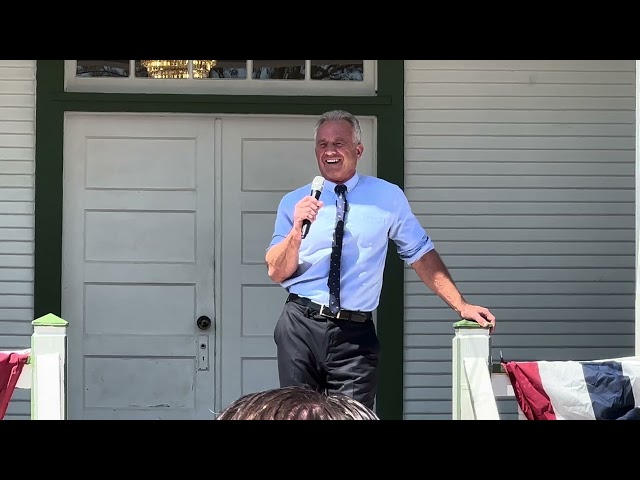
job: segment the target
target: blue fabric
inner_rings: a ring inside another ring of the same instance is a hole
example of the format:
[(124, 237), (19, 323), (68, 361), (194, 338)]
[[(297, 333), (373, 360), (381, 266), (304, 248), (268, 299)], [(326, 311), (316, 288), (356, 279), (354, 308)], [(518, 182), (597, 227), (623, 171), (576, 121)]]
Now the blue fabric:
[[(348, 209), (345, 219), (341, 264), (341, 308), (349, 310), (372, 311), (378, 306), (389, 239), (395, 242), (398, 254), (407, 264), (411, 264), (434, 248), (434, 244), (411, 210), (409, 203), (403, 191), (398, 186), (381, 179), (357, 174), (346, 182)], [(326, 181), (320, 199), (324, 203), (300, 248), (298, 270), (281, 285), (290, 292), (324, 305), (329, 305), (329, 295), (327, 283), (330, 265), (336, 215), (336, 196), (334, 182)], [(273, 236), (268, 248), (282, 241), (293, 227), (293, 216), (296, 203), (312, 192), (310, 183), (285, 195), (278, 206)]]
[(595, 418), (601, 420), (621, 419), (627, 414), (633, 411), (636, 403), (630, 378), (624, 374), (622, 364), (615, 361), (605, 361), (601, 362), (582, 362), (585, 381), (590, 396)]

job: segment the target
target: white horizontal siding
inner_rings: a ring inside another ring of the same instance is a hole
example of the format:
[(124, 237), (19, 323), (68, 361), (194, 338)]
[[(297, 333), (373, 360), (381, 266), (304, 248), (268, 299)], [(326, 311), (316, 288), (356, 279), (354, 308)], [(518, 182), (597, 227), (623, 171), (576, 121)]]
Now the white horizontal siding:
[[(34, 205), (35, 137), (35, 80), (36, 60), (1, 60), (0, 65), (0, 350), (23, 349), (29, 346), (32, 328), (30, 323), (33, 319)], [(30, 419), (29, 390), (16, 390), (4, 419)]]
[[(573, 360), (626, 356), (634, 353), (635, 135), (635, 61), (405, 61), (405, 184), (407, 196), (468, 301), (490, 307), (499, 320), (492, 342), (494, 361), (502, 350), (506, 360)], [(405, 268), (405, 419), (451, 419), (451, 343), (456, 315), (421, 283), (414, 271)], [(502, 400), (500, 408), (502, 418), (516, 418), (515, 405)]]

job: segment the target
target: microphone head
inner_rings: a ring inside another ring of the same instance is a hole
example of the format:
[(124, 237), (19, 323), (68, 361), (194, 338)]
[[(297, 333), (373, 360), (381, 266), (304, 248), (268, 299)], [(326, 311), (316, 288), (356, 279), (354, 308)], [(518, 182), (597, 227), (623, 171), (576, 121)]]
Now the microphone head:
[(322, 191), (323, 189), (324, 181), (325, 181), (323, 177), (321, 176), (317, 176), (313, 179), (311, 187), (312, 191)]

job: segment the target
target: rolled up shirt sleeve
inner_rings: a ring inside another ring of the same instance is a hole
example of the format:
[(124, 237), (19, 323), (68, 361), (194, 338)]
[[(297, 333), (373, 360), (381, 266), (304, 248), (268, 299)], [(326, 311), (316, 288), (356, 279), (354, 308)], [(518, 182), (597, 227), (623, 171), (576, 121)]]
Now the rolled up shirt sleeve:
[(389, 236), (397, 246), (397, 251), (401, 259), (410, 265), (421, 258), (422, 256), (435, 248), (433, 242), (412, 211), (407, 198), (403, 191), (398, 186), (394, 203), (396, 215), (395, 220), (390, 229)]
[(275, 221), (274, 230), (271, 241), (266, 250), (268, 251), (271, 248), (282, 241), (290, 232), (293, 225), (293, 206), (290, 201), (289, 196), (285, 196), (280, 202), (278, 207)]

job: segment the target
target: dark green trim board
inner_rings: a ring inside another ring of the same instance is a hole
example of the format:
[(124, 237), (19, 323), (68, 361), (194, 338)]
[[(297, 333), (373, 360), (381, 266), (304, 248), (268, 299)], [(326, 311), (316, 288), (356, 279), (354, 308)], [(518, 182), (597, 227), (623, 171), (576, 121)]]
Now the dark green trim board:
[(36, 89), (35, 202), (34, 302), (34, 317), (38, 318), (51, 313), (61, 317), (62, 219), (63, 145), (64, 126), (62, 105), (51, 101), (52, 96), (63, 88), (63, 62), (45, 61), (37, 61)]
[[(138, 112), (236, 114), (293, 114), (318, 115), (329, 109), (337, 108), (349, 110), (353, 114), (377, 117), (377, 171), (379, 176), (404, 188), (404, 60), (378, 60), (378, 94), (371, 97), (352, 97), (330, 96), (318, 97), (290, 96), (125, 94), (64, 93), (64, 60), (39, 60), (37, 64), (36, 90), (35, 265), (35, 318), (51, 313), (61, 317), (62, 266), (63, 146), (65, 112)], [(403, 415), (404, 283), (403, 265), (398, 256), (394, 246), (390, 245), (378, 315), (381, 348), (380, 385), (377, 403), (378, 415), (384, 419), (401, 419)]]
[[(381, 347), (380, 374), (380, 386), (377, 399), (378, 411), (384, 419), (402, 419), (404, 397), (404, 265), (397, 253), (395, 245), (390, 242), (388, 250), (380, 303), (377, 313), (378, 319), (378, 329)], [(380, 60), (379, 64), (378, 93), (393, 99), (391, 105), (378, 113), (377, 164), (377, 176), (396, 184), (404, 190), (404, 61), (384, 61)]]

